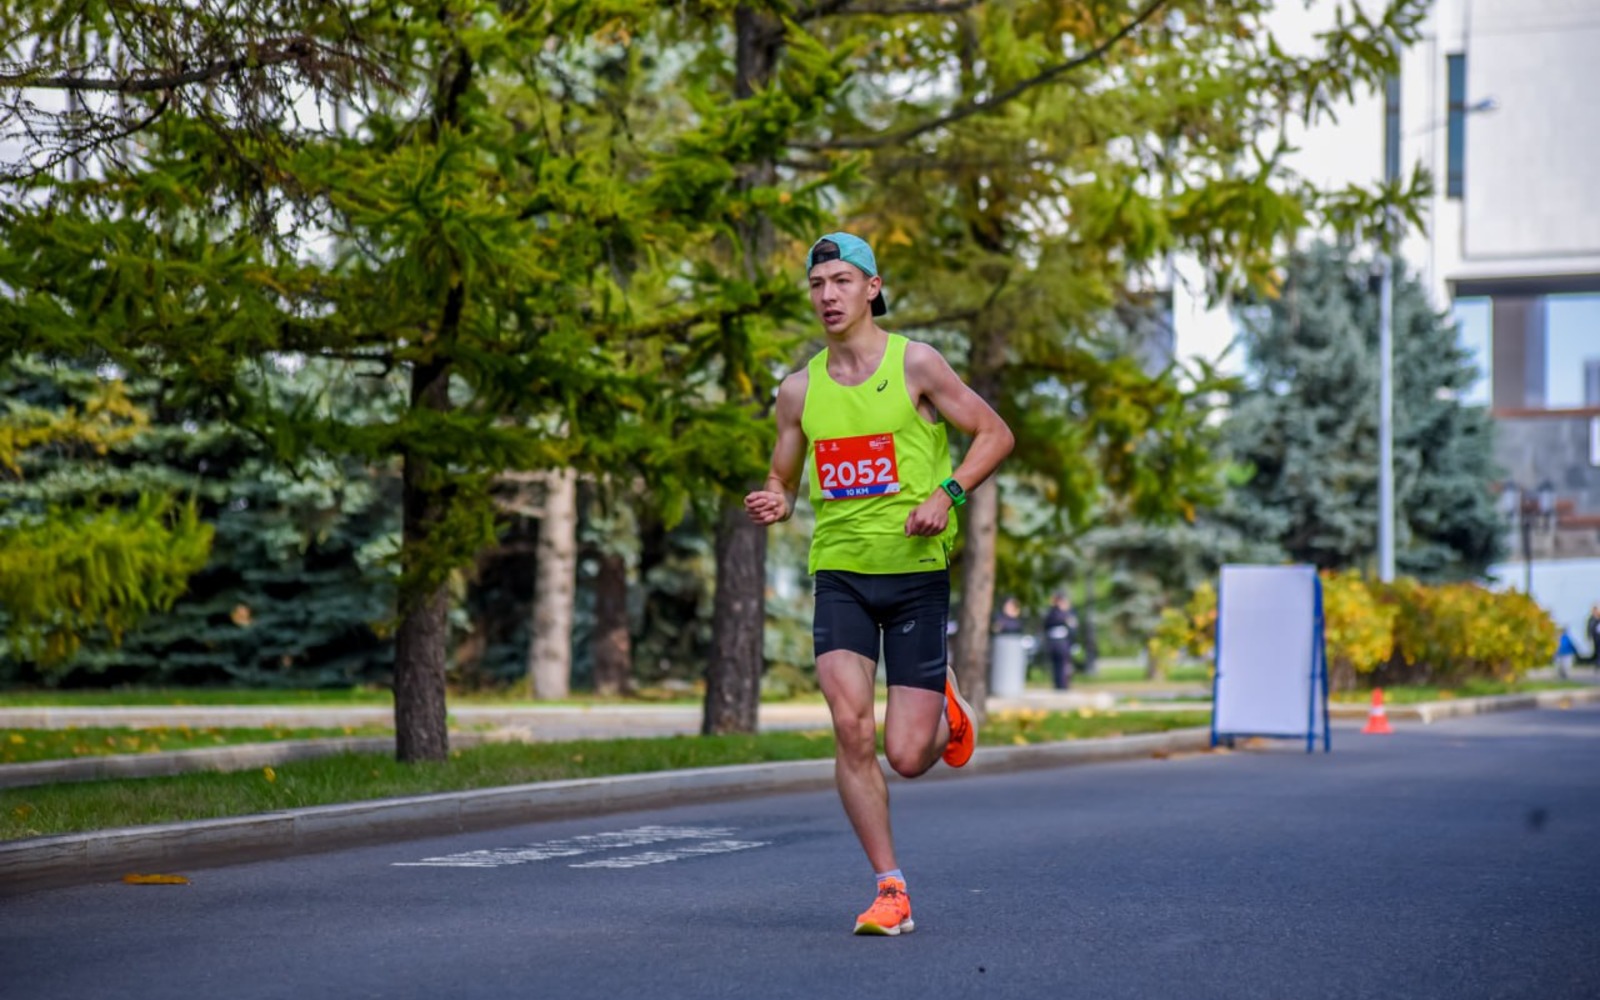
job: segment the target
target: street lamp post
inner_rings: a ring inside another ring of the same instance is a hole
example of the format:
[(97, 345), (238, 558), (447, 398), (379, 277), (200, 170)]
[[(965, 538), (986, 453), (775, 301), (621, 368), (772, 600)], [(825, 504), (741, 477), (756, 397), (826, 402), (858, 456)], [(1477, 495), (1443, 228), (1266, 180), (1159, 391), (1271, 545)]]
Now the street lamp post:
[(1519, 515), (1522, 556), (1524, 564), (1524, 595), (1532, 595), (1532, 551), (1531, 538), (1532, 534), (1531, 499), (1525, 495), (1521, 498)]
[[(1396, 511), (1393, 451), (1393, 363), (1394, 245), (1400, 236), (1398, 220), (1392, 207), (1386, 207), (1378, 256), (1380, 287), (1379, 347), (1380, 363), (1378, 566), (1380, 581), (1391, 583), (1395, 576), (1395, 553)], [(1497, 102), (1491, 96), (1463, 107), (1463, 115), (1497, 110)], [(1393, 159), (1385, 158), (1385, 183), (1392, 185), (1398, 182)], [(1413, 133), (1413, 137), (1432, 132), (1448, 122), (1436, 121)]]
[(1395, 575), (1395, 496), (1393, 444), (1393, 259), (1387, 243), (1394, 233), (1392, 212), (1385, 211), (1384, 243), (1379, 262), (1381, 271), (1379, 349), (1380, 354), (1379, 489), (1379, 516), (1378, 531), (1379, 579), (1385, 583), (1393, 582)]
[(1532, 596), (1532, 534), (1536, 518), (1547, 531), (1554, 527), (1555, 505), (1555, 487), (1548, 479), (1541, 482), (1536, 490), (1525, 489), (1514, 482), (1507, 482), (1503, 488), (1501, 504), (1508, 517), (1514, 517), (1520, 540), (1521, 557), (1524, 567), (1524, 594)]

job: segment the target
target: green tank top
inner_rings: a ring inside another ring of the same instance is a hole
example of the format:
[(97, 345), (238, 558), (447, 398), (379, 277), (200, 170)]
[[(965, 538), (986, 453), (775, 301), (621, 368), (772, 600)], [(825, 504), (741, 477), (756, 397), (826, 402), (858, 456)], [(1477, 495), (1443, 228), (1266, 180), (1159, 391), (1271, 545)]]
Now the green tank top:
[(945, 424), (926, 420), (913, 404), (905, 380), (906, 337), (891, 333), (879, 368), (858, 386), (841, 386), (827, 374), (828, 350), (822, 350), (808, 364), (808, 383), (801, 424), (808, 444), (809, 497), (816, 517), (809, 562), (811, 574), (823, 569), (883, 574), (938, 570), (948, 566), (948, 553), (957, 532), (957, 519), (952, 511), (947, 529), (938, 537), (906, 537), (906, 518), (951, 475), (952, 467)]

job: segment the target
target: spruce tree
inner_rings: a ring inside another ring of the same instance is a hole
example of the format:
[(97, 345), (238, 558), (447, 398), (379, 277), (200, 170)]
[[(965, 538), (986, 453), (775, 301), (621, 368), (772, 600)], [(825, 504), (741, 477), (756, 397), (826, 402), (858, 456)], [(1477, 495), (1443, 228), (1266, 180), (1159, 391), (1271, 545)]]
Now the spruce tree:
[(152, 440), (151, 416), (139, 394), (115, 367), (34, 357), (0, 368), (0, 637), (0, 677), (24, 660), (58, 670), (77, 653), (86, 637), (102, 633), (115, 642), (148, 615), (169, 607), (184, 591), (187, 581), (206, 561), (213, 535), (194, 502), (184, 498), (186, 484), (171, 477), (141, 477), (118, 471), (117, 464)]
[[(0, 482), (0, 504), (14, 512), (56, 510), (135, 510), (144, 496), (186, 497), (212, 546), (175, 586), (145, 584), (140, 594), (172, 593), (136, 621), (113, 631), (105, 620), (86, 622), (75, 637), (81, 644), (69, 655), (50, 657), (17, 644), (5, 658), (5, 675), (20, 682), (72, 686), (90, 683), (285, 686), (306, 687), (385, 681), (393, 654), (382, 628), (394, 615), (394, 577), (385, 564), (394, 542), (394, 476), (355, 462), (318, 459), (288, 471), (256, 440), (221, 422), (214, 411), (173, 406), (156, 378), (116, 381), (81, 367), (21, 360), (0, 379), (0, 389), (11, 399), (68, 408), (111, 388), (143, 417), (137, 431), (95, 448), (60, 443), (21, 455), (16, 476)], [(363, 406), (333, 373), (325, 371), (317, 382), (324, 400), (351, 416)], [(46, 595), (42, 568), (18, 576), (17, 583)], [(168, 557), (183, 551), (169, 536), (154, 540)], [(15, 615), (20, 602), (8, 601), (0, 616)], [(314, 373), (301, 368), (299, 382), (309, 383)]]
[[(1252, 387), (1237, 400), (1226, 426), (1231, 454), (1253, 473), (1236, 495), (1242, 510), (1293, 559), (1326, 568), (1371, 567), (1375, 559), (1377, 531), (1379, 357), (1377, 288), (1367, 259), (1345, 247), (1320, 244), (1290, 258), (1281, 294), (1246, 310), (1245, 332)], [(1401, 266), (1397, 266), (1394, 320), (1396, 382), (1394, 420), (1398, 570), (1430, 579), (1480, 577), (1496, 556), (1499, 530), (1489, 491), (1495, 477), (1487, 412), (1461, 404), (1455, 396), (1476, 377), (1451, 325), (1428, 307), (1425, 291)]]

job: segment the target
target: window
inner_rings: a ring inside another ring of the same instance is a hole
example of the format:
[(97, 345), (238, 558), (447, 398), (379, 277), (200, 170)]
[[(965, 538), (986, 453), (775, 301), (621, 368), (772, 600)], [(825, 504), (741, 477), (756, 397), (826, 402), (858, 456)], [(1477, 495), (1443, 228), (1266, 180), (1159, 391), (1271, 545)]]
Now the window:
[(1401, 103), (1400, 80), (1398, 74), (1391, 74), (1386, 77), (1384, 102), (1385, 120), (1385, 152), (1384, 177), (1386, 182), (1391, 183), (1397, 182), (1400, 176), (1401, 144)]
[(1448, 90), (1447, 147), (1446, 195), (1451, 199), (1462, 199), (1464, 189), (1466, 94), (1466, 70), (1464, 54), (1447, 55)]
[(1600, 406), (1600, 295), (1586, 294), (1551, 295), (1546, 300), (1546, 339), (1544, 357), (1545, 407), (1550, 408), (1576, 408)]
[(1459, 298), (1452, 304), (1452, 316), (1458, 325), (1460, 345), (1480, 375), (1476, 381), (1462, 390), (1458, 400), (1465, 405), (1488, 405), (1490, 401), (1490, 378), (1492, 359), (1492, 315), (1490, 299), (1485, 298)]

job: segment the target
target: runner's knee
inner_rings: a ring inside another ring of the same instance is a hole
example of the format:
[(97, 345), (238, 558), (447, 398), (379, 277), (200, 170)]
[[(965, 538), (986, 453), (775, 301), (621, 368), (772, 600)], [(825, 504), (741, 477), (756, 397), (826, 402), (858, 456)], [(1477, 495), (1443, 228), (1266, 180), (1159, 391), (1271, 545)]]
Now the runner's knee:
[(890, 765), (900, 776), (907, 778), (915, 778), (929, 770), (935, 758), (929, 755), (925, 748), (921, 751), (909, 751), (896, 748), (885, 753)]
[(869, 712), (862, 716), (835, 717), (834, 724), (835, 735), (840, 751), (847, 756), (871, 756), (875, 754), (876, 746), (876, 727), (873, 715)]

